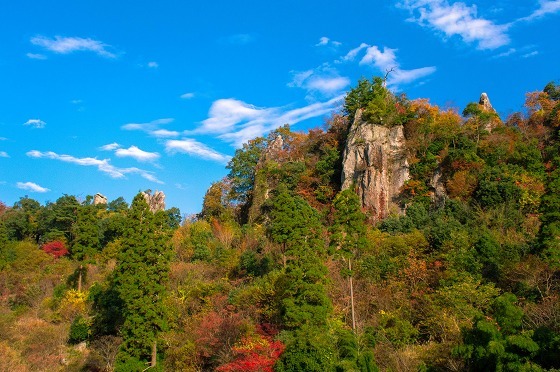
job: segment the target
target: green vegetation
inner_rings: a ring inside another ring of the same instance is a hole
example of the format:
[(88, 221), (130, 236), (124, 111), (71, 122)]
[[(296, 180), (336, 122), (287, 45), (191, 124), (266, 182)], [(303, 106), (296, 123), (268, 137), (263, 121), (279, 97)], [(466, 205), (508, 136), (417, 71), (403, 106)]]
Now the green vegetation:
[[(438, 371), (442, 370), (551, 371), (560, 370), (560, 87), (552, 82), (541, 91), (527, 94), (526, 112), (513, 114), (505, 121), (473, 102), (462, 112), (443, 110), (425, 100), (409, 100), (386, 89), (383, 79), (362, 80), (347, 95), (343, 115), (334, 115), (324, 128), (298, 134), (285, 126), (238, 149), (228, 166), (229, 176), (209, 186), (199, 216), (182, 222), (178, 208), (153, 213), (140, 193), (129, 206), (122, 197), (101, 206), (66, 194), (45, 206), (26, 196), (11, 206), (0, 205), (0, 371), (131, 371), (154, 370), (179, 371)], [(370, 211), (363, 208), (354, 189), (341, 190), (342, 154), (350, 124), (359, 108), (366, 123), (389, 126), (403, 125), (411, 177), (400, 190), (399, 202), (406, 211), (376, 222)]]

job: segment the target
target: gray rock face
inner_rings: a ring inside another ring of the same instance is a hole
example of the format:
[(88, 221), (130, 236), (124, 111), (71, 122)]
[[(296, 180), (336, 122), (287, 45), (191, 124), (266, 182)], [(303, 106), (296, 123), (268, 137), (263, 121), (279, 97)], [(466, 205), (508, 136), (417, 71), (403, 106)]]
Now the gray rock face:
[(438, 167), (434, 173), (430, 181), (431, 197), (432, 201), (438, 206), (443, 206), (447, 197), (447, 192), (442, 177), (442, 173), (441, 168)]
[(93, 205), (105, 204), (109, 203), (108, 202), (107, 198), (103, 195), (99, 193), (96, 193), (93, 200)]
[(147, 202), (150, 209), (150, 211), (154, 212), (154, 213), (161, 210), (165, 210), (165, 195), (162, 191), (158, 191), (156, 190), (152, 195), (151, 190), (146, 190), (145, 192), (141, 192)]
[(479, 104), (482, 105), (484, 110), (487, 111), (492, 112), (496, 112), (491, 103), (487, 94), (486, 93), (482, 93), (480, 97)]
[(393, 212), (400, 213), (404, 212), (398, 205), (395, 200), (404, 184), (409, 178), (409, 167), (406, 155), (406, 144), (402, 126), (395, 126), (390, 128), (365, 122), (361, 118), (361, 113), (359, 109), (351, 126), (343, 156), (342, 189), (355, 188), (360, 198), (363, 207), (370, 210), (376, 220), (381, 220)]

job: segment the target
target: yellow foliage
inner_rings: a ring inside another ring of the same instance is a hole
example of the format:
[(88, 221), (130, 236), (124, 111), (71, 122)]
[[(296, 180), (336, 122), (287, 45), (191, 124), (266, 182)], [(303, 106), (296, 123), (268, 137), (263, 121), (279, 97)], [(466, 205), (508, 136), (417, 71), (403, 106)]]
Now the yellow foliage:
[(69, 290), (65, 295), (61, 302), (60, 307), (58, 312), (64, 319), (68, 320), (73, 319), (76, 315), (80, 314), (84, 314), (86, 311), (87, 292), (80, 292), (76, 290)]

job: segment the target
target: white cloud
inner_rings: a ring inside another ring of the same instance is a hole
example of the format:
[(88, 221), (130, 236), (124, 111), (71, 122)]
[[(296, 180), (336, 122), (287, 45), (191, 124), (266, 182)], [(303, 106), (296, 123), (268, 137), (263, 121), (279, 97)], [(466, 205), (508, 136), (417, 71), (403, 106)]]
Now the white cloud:
[(315, 46), (323, 46), (332, 45), (336, 47), (340, 46), (341, 44), (340, 42), (332, 40), (329, 38), (324, 36), (320, 38), (319, 41)]
[(46, 124), (47, 123), (39, 119), (30, 119), (23, 124), (23, 125), (35, 127), (33, 128), (44, 128)]
[(113, 178), (122, 179), (128, 174), (137, 174), (144, 178), (154, 182), (162, 184), (163, 183), (154, 176), (153, 172), (151, 172), (134, 167), (126, 168), (119, 168), (112, 165), (109, 159), (100, 160), (96, 158), (87, 157), (83, 158), (77, 158), (70, 155), (60, 154), (50, 151), (46, 152), (42, 152), (35, 150), (32, 150), (26, 153), (26, 155), (33, 158), (43, 158), (57, 160), (82, 166), (92, 166), (97, 168), (100, 172), (104, 173)]
[(316, 77), (309, 80), (307, 84), (308, 89), (315, 90), (325, 93), (337, 92), (343, 89), (350, 84), (350, 80), (346, 77)]
[[(353, 49), (359, 52), (365, 48), (366, 52), (358, 64), (363, 65), (370, 65), (375, 67), (384, 74), (388, 74), (388, 79), (387, 84), (394, 86), (405, 83), (410, 83), (418, 79), (428, 76), (436, 71), (436, 67), (432, 66), (419, 68), (410, 70), (401, 69), (399, 62), (397, 60), (396, 55), (397, 49), (394, 49), (386, 47), (381, 51), (378, 46), (372, 46), (362, 43), (359, 48)], [(353, 57), (353, 59), (357, 56), (357, 52)]]
[(535, 10), (532, 14), (526, 17), (519, 19), (521, 21), (531, 21), (536, 19), (541, 18), (549, 14), (553, 14), (559, 12), (560, 12), (560, 0), (539, 0), (539, 8)]
[(223, 163), (227, 163), (231, 158), (231, 157), (220, 153), (201, 143), (193, 139), (186, 138), (181, 140), (168, 140), (165, 144), (166, 151), (169, 153), (175, 153), (179, 152), (184, 153), (205, 159), (212, 160)]
[(187, 92), (189, 93), (185, 93), (180, 96), (180, 98), (185, 99), (191, 99), (195, 97), (195, 94), (191, 92)]
[(360, 63), (361, 65), (365, 64), (374, 65), (383, 71), (389, 69), (398, 67), (395, 52), (398, 50), (384, 47), (382, 53), (377, 46), (369, 46), (366, 51), (365, 56), (361, 59)]
[(150, 68), (152, 68), (156, 69), (160, 66), (159, 65), (157, 62), (153, 61), (149, 62), (148, 62), (147, 66)]
[(128, 149), (120, 148), (115, 151), (115, 155), (119, 157), (130, 157), (135, 159), (141, 162), (151, 162), (160, 158), (160, 154), (156, 152), (147, 152), (138, 148), (137, 146), (130, 146)]
[(142, 131), (147, 133), (151, 136), (159, 138), (168, 137), (177, 137), (180, 133), (176, 131), (172, 131), (160, 128), (160, 126), (173, 122), (175, 120), (172, 118), (162, 118), (164, 119), (159, 119), (146, 123), (129, 123), (122, 126), (121, 129), (128, 130), (137, 130)]
[(8, 156), (7, 152), (3, 151), (0, 151), (0, 158), (9, 158), (9, 154)]
[(160, 125), (164, 125), (173, 122), (174, 118), (162, 118), (164, 119), (159, 119), (146, 123), (129, 123), (122, 126), (121, 128), (125, 130), (137, 130), (144, 131), (149, 133), (155, 130), (157, 130)]
[(273, 109), (262, 109), (238, 100), (232, 99), (220, 99), (213, 102), (209, 111), (209, 118), (203, 121), (202, 126), (197, 131), (205, 133), (220, 133), (227, 132), (235, 128), (238, 123), (245, 121), (257, 122), (262, 121), (264, 116), (272, 115)]
[(499, 25), (490, 20), (477, 16), (477, 9), (476, 5), (469, 6), (462, 2), (455, 2), (450, 4), (448, 0), (402, 0), (397, 6), (409, 10), (413, 16), (409, 20), (421, 25), (443, 33), (448, 37), (459, 35), (466, 43), (477, 43), (478, 49), (494, 49), (509, 44), (510, 39), (507, 33), (508, 25)]
[(151, 135), (155, 137), (162, 138), (177, 137), (181, 134), (180, 133), (176, 131), (172, 131), (164, 129), (157, 129), (159, 130), (154, 130), (150, 132)]
[(42, 60), (48, 59), (47, 58), (45, 55), (36, 53), (27, 53), (26, 56), (31, 59)]
[(120, 148), (120, 144), (119, 144), (115, 142), (114, 143), (108, 144), (100, 147), (99, 149), (105, 151), (112, 151), (116, 149)]
[(49, 38), (45, 36), (38, 36), (31, 38), (31, 43), (44, 48), (52, 52), (59, 54), (67, 54), (79, 51), (90, 51), (95, 53), (100, 56), (108, 58), (116, 58), (116, 55), (106, 50), (110, 46), (100, 41), (88, 38), (55, 36), (54, 38)]
[(80, 99), (73, 99), (75, 100), (71, 100), (70, 103), (77, 105), (77, 104), (81, 104), (83, 101)]
[(50, 189), (42, 187), (35, 183), (31, 182), (17, 182), (16, 186), (20, 189), (29, 191), (33, 192), (44, 193), (50, 191)]
[(360, 52), (364, 49), (369, 47), (369, 45), (365, 43), (362, 43), (360, 46), (355, 48), (351, 50), (340, 60), (336, 61), (338, 63), (345, 61), (353, 61)]
[(307, 90), (311, 95), (306, 98), (313, 99), (314, 93), (318, 93), (323, 96), (327, 97), (331, 97), (339, 94), (341, 90), (350, 85), (350, 79), (339, 76), (338, 71), (327, 64), (325, 64), (315, 69), (297, 72), (292, 72), (293, 76), (292, 81), (287, 85), (290, 87), (298, 87)]
[(4, 141), (8, 139), (5, 137), (0, 137), (0, 141)]
[(281, 107), (267, 108), (260, 108), (235, 99), (220, 99), (213, 103), (209, 112), (209, 118), (203, 121), (201, 126), (193, 131), (185, 132), (189, 134), (210, 133), (218, 134), (218, 138), (230, 143), (237, 147), (251, 139), (264, 134), (285, 124), (295, 124), (304, 120), (329, 114), (340, 105), (344, 95), (340, 95), (325, 102), (318, 102), (299, 108), (289, 110)]

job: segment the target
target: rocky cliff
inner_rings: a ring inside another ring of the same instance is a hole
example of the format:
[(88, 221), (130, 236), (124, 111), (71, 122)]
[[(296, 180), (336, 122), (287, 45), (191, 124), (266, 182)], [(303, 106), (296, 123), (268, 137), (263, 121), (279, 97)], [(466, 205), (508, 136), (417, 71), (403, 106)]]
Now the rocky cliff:
[(350, 128), (345, 149), (343, 154), (342, 189), (355, 188), (361, 200), (362, 206), (370, 211), (376, 220), (383, 219), (391, 213), (399, 213), (403, 212), (396, 202), (396, 198), (405, 182), (409, 179), (409, 167), (406, 155), (406, 144), (402, 126), (387, 127), (368, 123), (363, 120), (359, 109)]
[(150, 211), (154, 212), (154, 213), (161, 210), (165, 210), (165, 195), (163, 191), (157, 191), (157, 190), (152, 194), (151, 190), (146, 190), (146, 191), (142, 193), (148, 205), (149, 205)]

